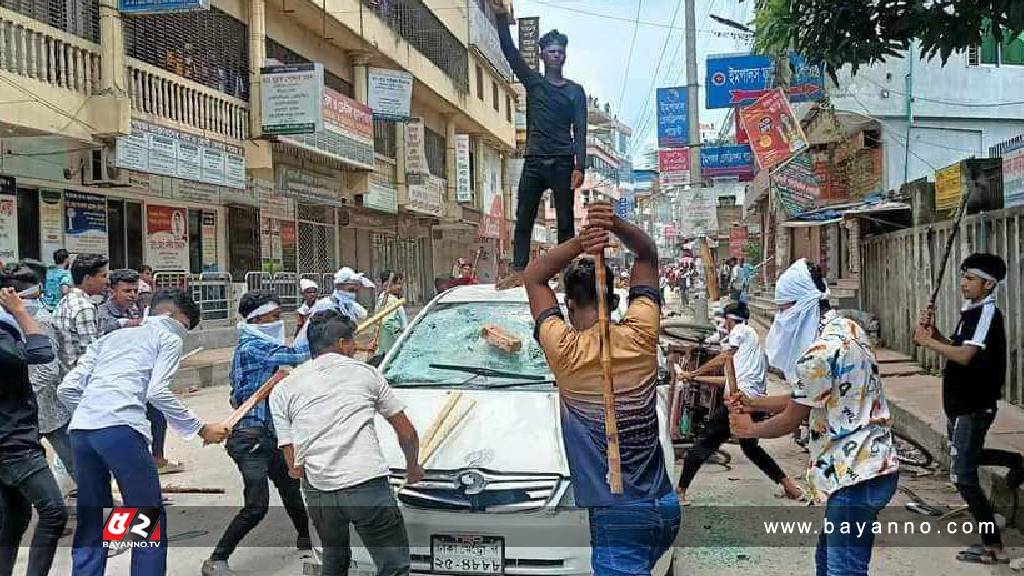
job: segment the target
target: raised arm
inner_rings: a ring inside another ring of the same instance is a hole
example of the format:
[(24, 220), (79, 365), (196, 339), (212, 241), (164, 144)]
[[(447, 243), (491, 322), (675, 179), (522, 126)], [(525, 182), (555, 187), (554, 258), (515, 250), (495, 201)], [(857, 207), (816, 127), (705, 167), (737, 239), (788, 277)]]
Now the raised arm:
[(543, 77), (537, 72), (530, 68), (513, 42), (509, 28), (511, 24), (508, 14), (503, 13), (496, 16), (496, 27), (498, 32), (500, 45), (503, 53), (516, 76), (527, 88), (539, 81), (543, 81)]
[(615, 216), (611, 204), (607, 202), (591, 203), (588, 215), (590, 225), (608, 230), (617, 236), (635, 256), (630, 283), (631, 288), (642, 286), (659, 288), (658, 255), (655, 243), (643, 230), (633, 224)]
[(587, 154), (586, 155), (587, 143), (588, 120), (587, 113), (587, 99), (584, 91), (581, 86), (578, 91), (577, 99), (574, 103), (575, 109), (573, 123), (574, 153), (574, 158), (575, 170), (580, 173), (578, 180), (573, 182), (573, 187), (577, 188), (582, 185), (583, 179), (582, 177), (586, 170)]

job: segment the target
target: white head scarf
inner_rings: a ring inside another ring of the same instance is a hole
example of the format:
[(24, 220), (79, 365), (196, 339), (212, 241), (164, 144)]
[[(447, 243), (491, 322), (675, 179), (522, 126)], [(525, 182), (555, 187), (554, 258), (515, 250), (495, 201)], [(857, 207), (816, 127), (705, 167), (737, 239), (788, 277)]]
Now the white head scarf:
[(789, 267), (780, 277), (776, 284), (774, 300), (776, 304), (794, 303), (791, 307), (777, 313), (766, 340), (766, 351), (770, 364), (784, 373), (787, 381), (792, 382), (796, 380), (795, 368), (797, 359), (815, 340), (820, 319), (819, 301), (828, 297), (828, 291), (822, 292), (816, 286), (811, 276), (805, 259), (800, 259)]

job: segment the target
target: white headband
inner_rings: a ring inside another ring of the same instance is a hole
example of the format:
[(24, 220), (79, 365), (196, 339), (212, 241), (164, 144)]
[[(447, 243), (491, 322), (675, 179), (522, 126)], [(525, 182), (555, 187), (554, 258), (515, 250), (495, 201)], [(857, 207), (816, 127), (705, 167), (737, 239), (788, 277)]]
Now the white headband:
[(726, 317), (733, 320), (743, 322), (745, 322), (747, 319), (741, 316), (733, 314), (727, 314)]
[(38, 295), (40, 292), (40, 288), (38, 284), (34, 286), (18, 292), (18, 297), (30, 297)]
[(998, 284), (999, 282), (995, 277), (988, 273), (979, 269), (975, 268), (968, 268), (963, 270), (963, 273), (968, 273), (978, 277), (984, 280), (990, 281)]
[(246, 320), (251, 320), (255, 318), (272, 312), (280, 308), (278, 303), (271, 301), (260, 306), (251, 312), (246, 316)]

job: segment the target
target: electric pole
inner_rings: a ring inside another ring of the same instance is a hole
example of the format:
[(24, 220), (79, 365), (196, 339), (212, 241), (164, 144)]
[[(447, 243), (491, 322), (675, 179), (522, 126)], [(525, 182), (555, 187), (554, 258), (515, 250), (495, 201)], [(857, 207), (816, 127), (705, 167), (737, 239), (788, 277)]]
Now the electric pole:
[(700, 188), (702, 184), (700, 153), (699, 96), (699, 78), (697, 68), (696, 39), (695, 0), (685, 0), (685, 26), (686, 74), (688, 101), (688, 113), (690, 156), (690, 177), (691, 187)]

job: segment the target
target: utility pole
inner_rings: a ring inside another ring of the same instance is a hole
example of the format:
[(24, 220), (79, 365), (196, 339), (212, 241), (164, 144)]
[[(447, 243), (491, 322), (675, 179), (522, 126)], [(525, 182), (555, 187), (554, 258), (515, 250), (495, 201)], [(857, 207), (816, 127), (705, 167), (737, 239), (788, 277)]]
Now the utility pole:
[(907, 124), (905, 136), (904, 180), (904, 184), (909, 181), (909, 161), (911, 142), (911, 130), (913, 119), (913, 77), (915, 50), (915, 42), (912, 40), (909, 52), (907, 56), (908, 68), (908, 72), (905, 79), (905, 98), (906, 120)]
[(688, 101), (688, 114), (690, 153), (690, 177), (691, 187), (702, 187), (702, 181), (700, 157), (699, 93), (699, 79), (697, 70), (695, 0), (685, 0), (685, 26), (686, 74)]

